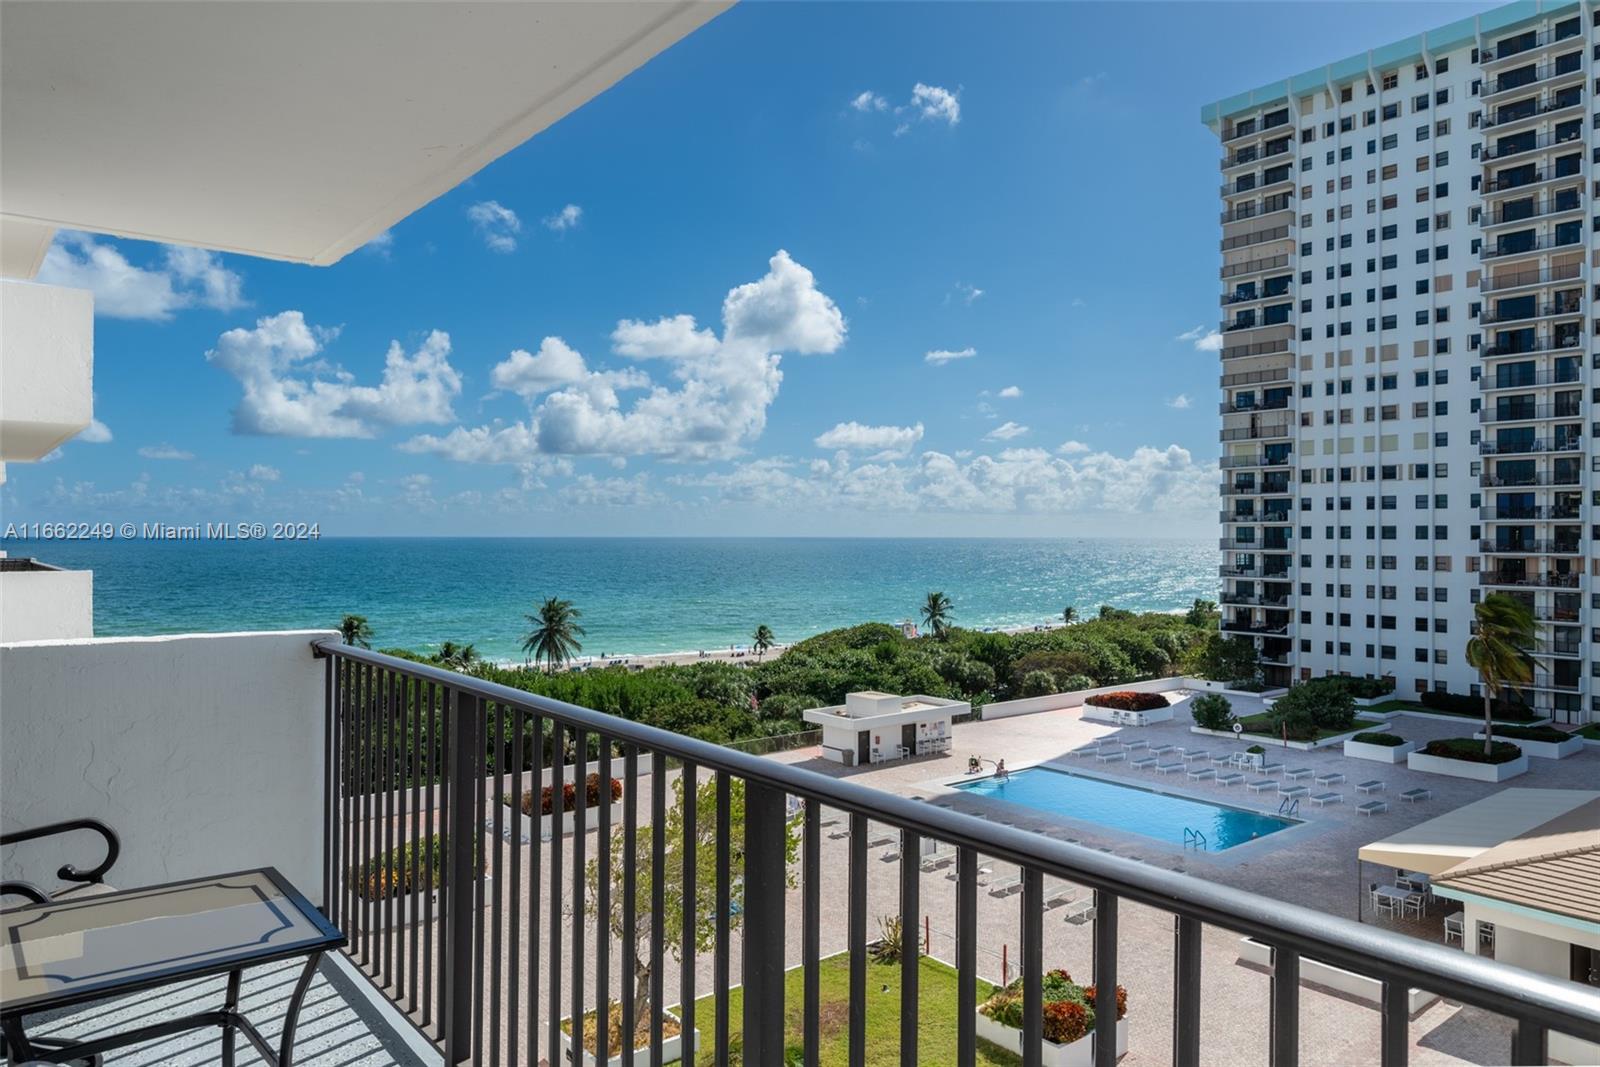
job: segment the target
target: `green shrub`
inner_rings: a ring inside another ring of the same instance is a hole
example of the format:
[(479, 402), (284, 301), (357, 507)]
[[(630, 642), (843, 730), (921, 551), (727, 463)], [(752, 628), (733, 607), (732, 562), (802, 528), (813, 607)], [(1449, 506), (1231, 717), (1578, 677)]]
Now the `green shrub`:
[(1374, 678), (1363, 677), (1333, 676), (1332, 680), (1339, 684), (1355, 699), (1373, 699), (1391, 694), (1395, 691), (1395, 681), (1392, 677)]
[(1275, 701), (1269, 713), (1274, 729), (1281, 730), (1287, 725), (1290, 736), (1314, 736), (1318, 730), (1336, 731), (1349, 728), (1355, 720), (1354, 701), (1344, 684), (1345, 678), (1317, 678), (1296, 685)]
[(1405, 743), (1404, 739), (1397, 735), (1384, 732), (1363, 732), (1355, 735), (1352, 740), (1356, 742), (1389, 747), (1396, 747)]
[(1534, 727), (1512, 726), (1497, 726), (1493, 731), (1493, 736), (1515, 739), (1559, 744), (1570, 739), (1573, 735), (1547, 725)]
[(1250, 745), (1246, 750), (1247, 753), (1257, 755), (1264, 754), (1265, 750), (1264, 747), (1258, 744)]
[(1144, 711), (1168, 707), (1168, 702), (1162, 694), (1133, 691), (1115, 691), (1086, 697), (1085, 703), (1096, 706), (1128, 711)]
[(1219, 730), (1230, 729), (1234, 721), (1231, 702), (1225, 697), (1216, 693), (1206, 693), (1194, 698), (1191, 703), (1191, 715), (1196, 725), (1206, 729)]
[(1521, 755), (1521, 748), (1508, 742), (1498, 741), (1493, 742), (1490, 756), (1484, 756), (1483, 741), (1471, 738), (1451, 738), (1432, 741), (1423, 750), (1424, 754), (1469, 762), (1492, 764), (1501, 764), (1513, 761)]
[[(1419, 696), (1419, 702), (1428, 710), (1457, 715), (1482, 717), (1483, 712), (1483, 697), (1432, 691), (1426, 691)], [(1530, 721), (1537, 717), (1525, 704), (1501, 697), (1492, 704), (1494, 718), (1510, 721)]]
[[(1095, 1021), (1096, 987), (1077, 985), (1064, 969), (1053, 969), (1042, 979), (1043, 1035), (1047, 1040), (1059, 1044), (1067, 1044), (1079, 1040), (1091, 1032)], [(1002, 1025), (1021, 1029), (1023, 1013), (1023, 980), (1018, 978), (993, 993), (979, 1008), (982, 1013)], [(1126, 1017), (1128, 1004), (1126, 989), (1119, 984), (1116, 988), (1116, 1016), (1119, 1021)]]
[(1031, 670), (1022, 678), (1019, 691), (1021, 697), (1025, 698), (1042, 696), (1057, 692), (1055, 677), (1049, 672), (1044, 670)]

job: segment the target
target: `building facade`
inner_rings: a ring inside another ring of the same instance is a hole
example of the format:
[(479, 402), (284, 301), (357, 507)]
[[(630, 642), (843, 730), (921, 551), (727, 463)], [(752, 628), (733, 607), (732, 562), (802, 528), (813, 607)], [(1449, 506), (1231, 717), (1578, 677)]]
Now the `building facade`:
[(1526, 599), (1541, 623), (1538, 673), (1526, 701), (1560, 722), (1600, 721), (1600, 205), (1600, 10), (1590, 4), (1521, 2), (1206, 106), (1201, 118), (1221, 139), (1222, 627), (1256, 641), (1271, 682), (1333, 674), (1394, 678), (1400, 697), (1431, 689), (1475, 695), (1477, 675), (1464, 660), (1476, 602), (1495, 591)]

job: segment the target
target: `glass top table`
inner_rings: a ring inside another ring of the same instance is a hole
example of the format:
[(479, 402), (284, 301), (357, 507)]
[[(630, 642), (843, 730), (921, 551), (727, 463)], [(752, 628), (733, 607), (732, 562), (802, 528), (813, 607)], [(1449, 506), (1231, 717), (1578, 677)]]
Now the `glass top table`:
[[(309, 957), (303, 983), (308, 984), (315, 961), (324, 951), (341, 946), (346, 938), (275, 869), (264, 868), (145, 888), (57, 900), (0, 913), (0, 1009), (9, 1039), (24, 1015), (208, 975), (230, 973), (232, 988), (245, 967), (297, 957)], [(222, 1025), (250, 1035), (251, 1028), (230, 1001), (217, 1016), (197, 1025)]]

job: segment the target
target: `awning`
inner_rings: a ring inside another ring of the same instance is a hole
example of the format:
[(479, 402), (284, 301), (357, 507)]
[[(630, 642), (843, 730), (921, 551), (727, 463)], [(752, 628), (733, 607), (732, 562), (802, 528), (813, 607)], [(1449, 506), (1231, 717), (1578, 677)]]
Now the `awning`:
[(1437, 875), (1508, 840), (1518, 836), (1600, 796), (1600, 791), (1510, 788), (1360, 848), (1359, 859), (1391, 867)]

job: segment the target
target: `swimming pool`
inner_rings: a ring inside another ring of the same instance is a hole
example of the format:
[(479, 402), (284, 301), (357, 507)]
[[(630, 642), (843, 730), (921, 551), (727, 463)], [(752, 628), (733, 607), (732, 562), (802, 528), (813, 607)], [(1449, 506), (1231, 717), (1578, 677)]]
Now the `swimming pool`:
[(1169, 844), (1184, 845), (1186, 828), (1204, 833), (1209, 851), (1220, 851), (1296, 825), (1296, 821), (1040, 766), (1013, 772), (1005, 782), (988, 777), (954, 786), (971, 795), (992, 798), (1058, 816), (1149, 837)]

